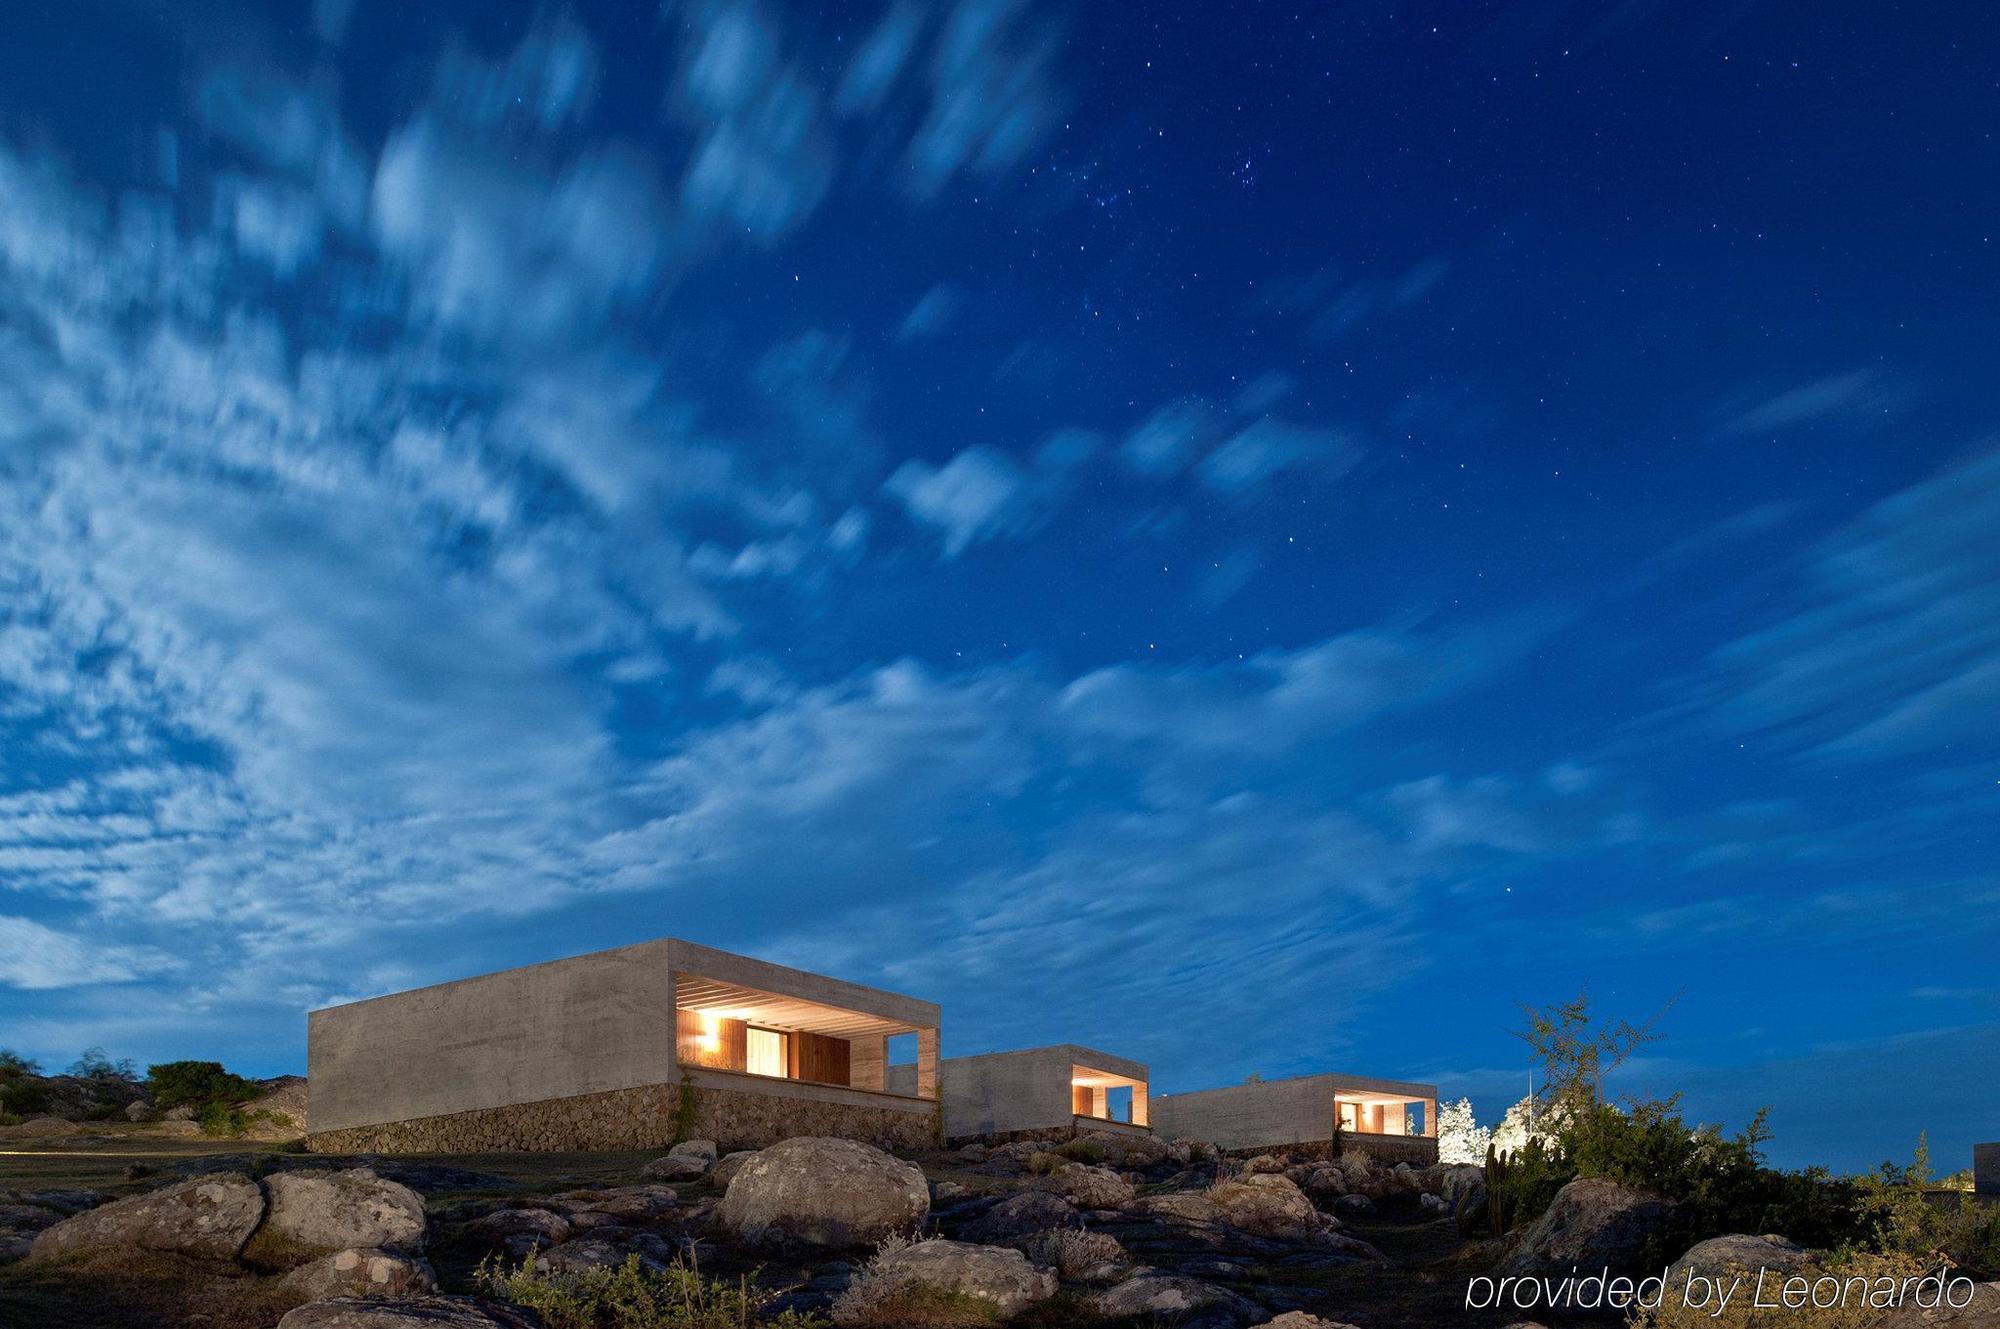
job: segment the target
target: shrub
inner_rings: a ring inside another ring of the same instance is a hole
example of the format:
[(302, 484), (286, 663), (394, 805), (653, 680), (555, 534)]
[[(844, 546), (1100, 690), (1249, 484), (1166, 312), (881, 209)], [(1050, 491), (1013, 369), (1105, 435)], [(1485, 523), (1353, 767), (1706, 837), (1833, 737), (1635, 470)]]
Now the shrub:
[(1726, 1138), (1716, 1127), (1689, 1125), (1679, 1113), (1678, 1098), (1628, 1101), (1623, 1110), (1602, 1098), (1602, 1081), (1638, 1048), (1658, 1039), (1651, 1025), (1603, 1024), (1592, 1018), (1585, 995), (1529, 1014), (1528, 1028), (1519, 1034), (1537, 1051), (1545, 1069), (1545, 1096), (1534, 1100), (1538, 1129), (1522, 1147), (1504, 1154), (1496, 1147), (1489, 1170), (1489, 1216), (1497, 1232), (1536, 1218), (1564, 1183), (1577, 1176), (1600, 1177), (1675, 1200), (1681, 1205), (1676, 1229), (1662, 1239), (1685, 1244), (1729, 1232), (1779, 1232), (1813, 1248), (1850, 1244), (1880, 1250), (1899, 1249), (1871, 1240), (1855, 1183), (1834, 1179), (1818, 1168), (1792, 1174), (1765, 1167), (1760, 1148), (1770, 1137), (1763, 1111), (1739, 1134)]
[(1445, 1164), (1478, 1164), (1483, 1161), (1492, 1142), (1492, 1130), (1477, 1124), (1469, 1098), (1461, 1098), (1456, 1103), (1440, 1103), (1437, 1127), (1438, 1161)]
[[(1820, 1308), (1756, 1307), (1746, 1276), (1746, 1287), (1724, 1308), (1685, 1305), (1670, 1284), (1658, 1310), (1635, 1312), (1630, 1322), (1633, 1329), (1861, 1329), (1883, 1323), (1884, 1309), (1870, 1307), (1864, 1291), (1856, 1291), (1846, 1304)], [(1849, 1252), (1796, 1271), (1810, 1282), (1824, 1276), (1870, 1281), (1889, 1277), (1899, 1285), (1904, 1280), (1929, 1272), (1922, 1262), (1906, 1257)], [(1763, 1301), (1777, 1300), (1775, 1290), (1767, 1286)]]
[(0, 1111), (21, 1117), (42, 1111), (48, 1105), (49, 1097), (44, 1085), (37, 1081), (20, 1080), (0, 1086)]
[(996, 1304), (957, 1290), (884, 1278), (880, 1266), (887, 1257), (922, 1242), (922, 1237), (893, 1232), (878, 1243), (869, 1263), (856, 1275), (834, 1303), (834, 1322), (845, 1325), (894, 1326), (898, 1329), (964, 1329), (996, 1323), (998, 1315)]
[(216, 1104), (227, 1106), (242, 1103), (259, 1095), (263, 1090), (258, 1083), (228, 1072), (219, 1062), (184, 1060), (148, 1066), (147, 1089), (155, 1109), (164, 1112), (184, 1105), (201, 1112)]
[(1023, 1166), (1027, 1174), (1037, 1176), (1053, 1175), (1069, 1165), (1069, 1160), (1056, 1152), (1038, 1151), (1029, 1155)]
[(760, 1314), (777, 1295), (753, 1289), (746, 1277), (733, 1284), (704, 1278), (692, 1258), (684, 1258), (662, 1271), (649, 1270), (634, 1253), (620, 1267), (547, 1274), (535, 1272), (531, 1255), (513, 1270), (491, 1257), (478, 1268), (477, 1278), (484, 1291), (535, 1312), (547, 1329), (748, 1329), (759, 1324), (780, 1329), (815, 1329), (826, 1324), (824, 1318), (788, 1310), (767, 1319)]
[(283, 1124), (284, 1119), (277, 1113), (261, 1110), (246, 1111), (242, 1108), (221, 1103), (211, 1103), (200, 1112), (196, 1120), (205, 1135), (229, 1138), (240, 1137), (261, 1123), (268, 1122)]
[(1107, 1265), (1122, 1266), (1128, 1262), (1127, 1253), (1117, 1239), (1105, 1233), (1059, 1228), (1036, 1233), (1020, 1243), (1022, 1251), (1032, 1262), (1054, 1268), (1062, 1278), (1074, 1280)]
[(2000, 1277), (2000, 1209), (1983, 1205), (1970, 1193), (1933, 1197), (1927, 1139), (1920, 1135), (1912, 1163), (1905, 1168), (1885, 1161), (1875, 1173), (1856, 1180), (1856, 1206), (1864, 1232), (1863, 1241), (1872, 1249), (1929, 1261), (1942, 1260), (1988, 1279)]
[(932, 1285), (909, 1283), (878, 1293), (852, 1288), (841, 1296), (836, 1315), (838, 1323), (900, 1329), (977, 1329), (1000, 1322), (999, 1307), (993, 1302), (959, 1290)]
[(22, 1056), (10, 1048), (0, 1048), (0, 1084), (14, 1079), (39, 1074), (40, 1068), (38, 1063)]
[(1076, 1137), (1059, 1145), (1054, 1152), (1066, 1159), (1093, 1165), (1101, 1165), (1107, 1155), (1102, 1144), (1097, 1141), (1084, 1137)]

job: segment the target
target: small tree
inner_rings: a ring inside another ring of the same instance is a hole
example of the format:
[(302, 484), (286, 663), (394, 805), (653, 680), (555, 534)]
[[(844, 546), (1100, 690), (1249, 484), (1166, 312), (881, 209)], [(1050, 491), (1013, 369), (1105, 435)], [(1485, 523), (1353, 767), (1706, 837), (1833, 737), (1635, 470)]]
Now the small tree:
[(1492, 1137), (1492, 1130), (1477, 1125), (1469, 1098), (1462, 1098), (1456, 1102), (1440, 1104), (1437, 1135), (1439, 1161), (1448, 1164), (1479, 1164), (1484, 1162)]
[(219, 1062), (184, 1060), (148, 1066), (147, 1076), (148, 1091), (155, 1109), (162, 1112), (186, 1105), (199, 1111), (218, 1105), (225, 1107), (247, 1101), (261, 1093), (261, 1085), (229, 1072)]
[(1604, 1077), (1625, 1063), (1638, 1049), (1665, 1037), (1656, 1027), (1673, 1003), (1672, 999), (1642, 1025), (1623, 1020), (1607, 1025), (1592, 1017), (1587, 988), (1577, 998), (1540, 1008), (1522, 1004), (1527, 1026), (1514, 1032), (1529, 1045), (1544, 1068), (1544, 1094), (1550, 1104), (1577, 1110), (1605, 1102)]
[(127, 1088), (136, 1086), (138, 1078), (134, 1064), (129, 1058), (113, 1062), (102, 1047), (93, 1047), (85, 1050), (65, 1072), (68, 1076), (85, 1080), (98, 1088)]

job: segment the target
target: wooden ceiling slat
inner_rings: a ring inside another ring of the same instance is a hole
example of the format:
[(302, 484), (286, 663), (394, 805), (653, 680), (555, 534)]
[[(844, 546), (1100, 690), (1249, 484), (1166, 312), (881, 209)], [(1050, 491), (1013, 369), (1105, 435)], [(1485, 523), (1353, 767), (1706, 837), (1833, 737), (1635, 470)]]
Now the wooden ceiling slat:
[(684, 973), (676, 978), (676, 1006), (682, 1009), (731, 1012), (732, 1016), (761, 1026), (847, 1038), (913, 1032), (913, 1026), (779, 994), (769, 993)]

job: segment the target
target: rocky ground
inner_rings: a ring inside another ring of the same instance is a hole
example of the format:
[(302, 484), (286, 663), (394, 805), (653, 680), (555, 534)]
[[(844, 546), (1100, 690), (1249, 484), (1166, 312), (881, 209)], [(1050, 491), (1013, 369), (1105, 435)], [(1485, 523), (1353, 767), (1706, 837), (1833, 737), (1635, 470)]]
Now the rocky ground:
[[(1659, 1219), (1658, 1202), (1600, 1183), (1572, 1183), (1546, 1221), (1506, 1242), (1462, 1238), (1456, 1213), (1482, 1204), (1478, 1167), (1386, 1168), (1363, 1159), (1317, 1162), (1277, 1155), (1228, 1160), (1193, 1142), (1094, 1136), (1074, 1143), (1022, 1142), (900, 1159), (855, 1142), (805, 1139), (723, 1158), (699, 1141), (664, 1154), (348, 1159), (270, 1152), (157, 1158), (100, 1185), (0, 1189), (0, 1325), (199, 1327), (206, 1329), (518, 1329), (538, 1322), (479, 1279), (482, 1261), (549, 1272), (694, 1261), (708, 1277), (747, 1278), (771, 1298), (764, 1316), (793, 1311), (837, 1324), (1187, 1325), (1210, 1329), (1503, 1325), (1521, 1316), (1463, 1308), (1469, 1276), (1632, 1259)], [(1794, 1258), (1780, 1247), (1759, 1246), (1755, 1254)]]

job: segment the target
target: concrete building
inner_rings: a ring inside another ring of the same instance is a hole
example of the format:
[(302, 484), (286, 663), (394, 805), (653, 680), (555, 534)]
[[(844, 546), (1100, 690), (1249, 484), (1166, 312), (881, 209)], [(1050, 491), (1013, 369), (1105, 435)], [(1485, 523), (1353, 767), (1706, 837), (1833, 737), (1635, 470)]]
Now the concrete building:
[[(941, 1126), (937, 1096), (939, 1009), (935, 1004), (678, 940), (663, 939), (312, 1011), (309, 1016), (308, 1145), (320, 1152), (427, 1152), (620, 1149), (666, 1146), (677, 1138), (709, 1138), (728, 1148), (762, 1146), (793, 1135), (835, 1135), (911, 1148), (932, 1146)], [(889, 1065), (893, 1038), (915, 1059), (902, 1068)], [(891, 1092), (887, 1080), (901, 1068), (904, 1092)]]
[(1163, 1136), (1206, 1140), (1229, 1152), (1255, 1152), (1281, 1147), (1307, 1151), (1330, 1148), (1337, 1124), (1342, 1149), (1367, 1153), (1391, 1162), (1406, 1161), (1424, 1165), (1437, 1161), (1437, 1093), (1434, 1085), (1331, 1074), (1321, 1074), (1274, 1081), (1256, 1081), (1226, 1087), (1155, 1097), (1152, 1106), (1153, 1128)]
[(2000, 1142), (1974, 1144), (1973, 1151), (1974, 1188), (1977, 1195), (2000, 1198)]
[[(1080, 1045), (1064, 1044), (1036, 1048), (947, 1059), (940, 1066), (945, 1133), (948, 1141), (1011, 1136), (1069, 1136), (1081, 1130), (1149, 1133), (1148, 1074), (1146, 1065)], [(913, 1073), (912, 1068), (898, 1068), (903, 1078)]]

